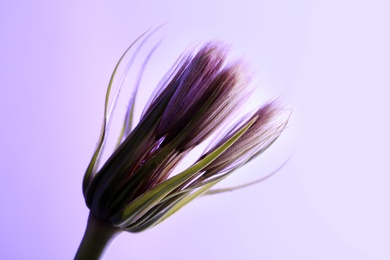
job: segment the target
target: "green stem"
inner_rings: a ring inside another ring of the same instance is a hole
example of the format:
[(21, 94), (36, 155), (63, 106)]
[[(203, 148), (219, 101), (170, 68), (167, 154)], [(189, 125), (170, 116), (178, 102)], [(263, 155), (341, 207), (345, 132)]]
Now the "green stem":
[(99, 259), (103, 255), (105, 250), (111, 242), (120, 231), (120, 229), (114, 227), (108, 222), (104, 220), (100, 219), (96, 217), (91, 213), (90, 213), (87, 224), (86, 230), (83, 238), (76, 254), (74, 260), (95, 260)]

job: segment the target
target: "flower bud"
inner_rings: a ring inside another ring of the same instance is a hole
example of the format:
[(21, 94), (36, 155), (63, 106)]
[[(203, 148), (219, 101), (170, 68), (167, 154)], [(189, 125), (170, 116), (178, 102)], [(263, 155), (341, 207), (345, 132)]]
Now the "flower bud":
[(146, 109), (137, 126), (122, 137), (123, 141), (98, 172), (93, 172), (102, 144), (106, 138), (104, 125), (99, 145), (89, 166), (84, 181), (84, 191), (86, 203), (94, 216), (109, 222), (115, 227), (132, 232), (138, 232), (157, 224), (175, 212), (184, 205), (210, 188), (233, 171), (264, 151), (274, 142), (284, 129), (287, 120), (277, 121), (276, 118), (280, 111), (276, 102), (270, 102), (259, 109), (246, 120), (240, 119), (238, 124), (193, 165), (175, 176), (171, 176), (174, 168), (195, 146), (202, 142), (224, 123), (244, 102), (248, 93), (242, 62), (229, 63), (227, 59), (227, 48), (220, 43), (211, 42), (202, 46), (198, 51), (184, 56), (168, 79)]

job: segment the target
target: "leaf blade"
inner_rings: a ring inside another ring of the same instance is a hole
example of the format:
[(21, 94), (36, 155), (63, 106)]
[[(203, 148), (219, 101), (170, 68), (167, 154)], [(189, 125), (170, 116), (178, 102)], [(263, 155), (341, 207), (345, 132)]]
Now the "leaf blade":
[(126, 50), (122, 55), (116, 65), (111, 76), (107, 89), (105, 99), (104, 111), (103, 120), (101, 131), (101, 133), (99, 137), (97, 146), (94, 152), (91, 160), (84, 175), (83, 182), (83, 194), (85, 198), (86, 192), (91, 181), (95, 173), (102, 150), (104, 143), (107, 130), (107, 125), (109, 120), (111, 116), (107, 113), (108, 111), (109, 103), (111, 94), (111, 90), (114, 79), (118, 69), (123, 60), (126, 55), (130, 50), (147, 32), (145, 32), (136, 39)]
[(162, 199), (177, 187), (202, 170), (239, 139), (249, 128), (254, 123), (253, 119), (239, 131), (218, 148), (207, 156), (179, 174), (158, 185), (152, 189), (140, 196), (128, 205), (111, 217), (110, 218), (111, 223), (119, 227), (124, 227), (133, 223), (143, 216), (142, 215), (159, 203)]

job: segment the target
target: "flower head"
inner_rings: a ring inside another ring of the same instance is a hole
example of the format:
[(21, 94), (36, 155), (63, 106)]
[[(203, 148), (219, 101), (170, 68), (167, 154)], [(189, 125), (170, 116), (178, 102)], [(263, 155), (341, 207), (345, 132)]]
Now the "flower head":
[[(130, 124), (134, 102), (131, 102), (120, 143), (115, 151), (98, 171), (96, 169), (106, 136), (107, 120), (105, 116), (101, 138), (84, 178), (83, 189), (87, 205), (95, 216), (107, 221), (117, 228), (132, 232), (142, 231), (159, 223), (195, 198), (206, 192), (214, 185), (269, 147), (279, 137), (288, 120), (277, 120), (280, 110), (276, 101), (267, 103), (245, 119), (238, 120), (234, 127), (221, 138), (191, 166), (182, 172), (172, 176), (173, 169), (190, 151), (218, 129), (231, 115), (243, 105), (248, 93), (245, 75), (241, 62), (229, 63), (227, 59), (227, 49), (221, 43), (211, 42), (204, 45), (196, 52), (185, 55), (163, 83), (162, 87), (144, 111), (139, 123), (132, 129)], [(109, 97), (112, 80), (108, 92)]]

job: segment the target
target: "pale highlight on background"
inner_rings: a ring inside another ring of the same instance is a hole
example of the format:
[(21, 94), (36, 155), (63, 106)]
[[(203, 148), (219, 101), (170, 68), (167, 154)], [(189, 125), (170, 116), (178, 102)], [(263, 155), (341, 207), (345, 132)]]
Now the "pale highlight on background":
[(263, 176), (277, 167), (294, 151), (294, 157), (280, 172), (266, 182), (240, 191), (197, 200), (159, 226), (141, 234), (122, 234), (112, 245), (105, 259), (368, 259), (390, 259), (389, 165), (386, 160), (389, 153), (388, 95), (390, 61), (388, 29), (388, 4), (384, 1), (359, 2), (353, 1), (242, 1), (235, 3), (224, 1), (186, 1), (171, 0), (167, 1), (75, 1), (0, 1), (0, 14), (1, 141), (0, 222), (0, 259), (72, 259), (83, 234), (88, 213), (81, 192), (82, 178), (99, 135), (105, 90), (116, 62), (127, 46), (146, 29), (168, 22), (167, 26), (154, 40), (165, 34), (164, 41), (149, 64), (137, 104), (138, 114), (160, 78), (189, 44), (212, 39), (222, 40), (232, 45), (234, 54), (244, 55), (253, 66), (260, 89), (255, 98), (261, 100), (284, 93), (285, 99), (294, 109), (292, 122), (281, 140), (260, 159), (248, 165), (221, 185), (239, 184)]

